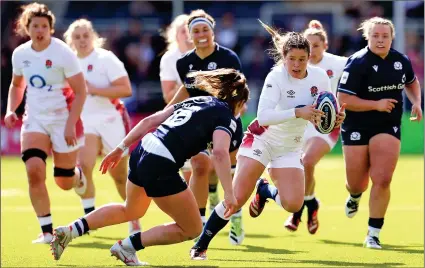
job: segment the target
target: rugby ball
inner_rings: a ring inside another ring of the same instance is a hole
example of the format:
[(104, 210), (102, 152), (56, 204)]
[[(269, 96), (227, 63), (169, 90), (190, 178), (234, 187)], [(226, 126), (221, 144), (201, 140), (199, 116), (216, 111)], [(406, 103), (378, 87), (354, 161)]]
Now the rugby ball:
[(315, 108), (324, 112), (325, 117), (322, 117), (322, 122), (314, 126), (317, 131), (323, 134), (328, 134), (333, 131), (336, 121), (336, 116), (339, 112), (339, 106), (336, 97), (332, 92), (324, 91), (319, 93), (316, 100), (315, 104)]

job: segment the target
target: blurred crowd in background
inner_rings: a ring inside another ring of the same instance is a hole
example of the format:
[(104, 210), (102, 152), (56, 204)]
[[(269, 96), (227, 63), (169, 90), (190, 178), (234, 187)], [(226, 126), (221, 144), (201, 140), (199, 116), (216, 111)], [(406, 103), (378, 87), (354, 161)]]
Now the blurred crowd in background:
[[(232, 1), (196, 2), (184, 2), (184, 12), (189, 14), (191, 10), (202, 8), (216, 19), (215, 38), (218, 43), (235, 51), (240, 57), (244, 72), (248, 79), (252, 93), (251, 102), (256, 103), (265, 77), (274, 63), (268, 56), (266, 51), (270, 46), (270, 38), (257, 22), (258, 18), (267, 19), (269, 23), (286, 31), (303, 31), (311, 19), (319, 19), (327, 30), (329, 38), (329, 52), (334, 54), (348, 56), (367, 45), (357, 28), (362, 20), (374, 16), (381, 16), (392, 19), (394, 12), (392, 2), (376, 1), (367, 2), (353, 1), (337, 3), (291, 2), (259, 2)], [(105, 48), (113, 51), (125, 65), (133, 86), (133, 96), (125, 100), (127, 108), (133, 113), (148, 113), (156, 111), (164, 107), (159, 78), (159, 67), (160, 59), (166, 48), (166, 43), (161, 33), (173, 19), (172, 2), (144, 1), (95, 2), (77, 1), (59, 1), (55, 2), (46, 2), (53, 10), (58, 19), (54, 36), (62, 39), (64, 31), (73, 20), (84, 17), (92, 21), (99, 34), (107, 39)], [(396, 38), (405, 35), (405, 53), (410, 57), (414, 69), (423, 88), (424, 82), (424, 37), (423, 33), (424, 13), (424, 1), (405, 1), (406, 15), (406, 29), (396, 29)], [(14, 21), (19, 13), (19, 8), (24, 2), (1, 1), (2, 36), (1, 51), (1, 111), (3, 116), (6, 109), (8, 90), (12, 76), (11, 55), (16, 47), (27, 40), (18, 37), (13, 33)], [(250, 112), (255, 113), (256, 105), (250, 105)], [(23, 111), (22, 104), (19, 111)]]

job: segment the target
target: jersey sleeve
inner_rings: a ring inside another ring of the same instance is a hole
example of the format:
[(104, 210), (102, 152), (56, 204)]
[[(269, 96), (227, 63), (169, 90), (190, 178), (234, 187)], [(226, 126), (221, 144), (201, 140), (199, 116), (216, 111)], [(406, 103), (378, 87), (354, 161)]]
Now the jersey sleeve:
[(16, 76), (21, 76), (23, 75), (22, 70), (20, 67), (18, 59), (18, 54), (17, 56), (18, 51), (15, 49), (12, 54), (12, 66), (13, 74), (18, 75)]
[(278, 124), (283, 123), (291, 119), (295, 118), (295, 109), (293, 108), (281, 111), (276, 111), (275, 109), (281, 98), (281, 90), (274, 76), (273, 71), (267, 76), (261, 93), (257, 111), (257, 120), (261, 126), (274, 125)]
[(222, 130), (227, 132), (231, 138), (234, 137), (237, 130), (237, 122), (236, 122), (234, 117), (233, 117), (228, 109), (224, 107), (222, 107), (216, 111), (217, 117), (215, 125), (215, 130)]
[(81, 72), (81, 68), (77, 57), (73, 51), (66, 45), (64, 45), (62, 51), (62, 55), (61, 55), (63, 62), (64, 73), (66, 78), (72, 77), (73, 76)]
[(361, 68), (362, 68), (359, 63), (355, 58), (349, 58), (341, 76), (341, 78), (338, 87), (338, 92), (340, 92), (352, 95), (357, 95), (360, 89), (361, 85)]
[(176, 77), (176, 63), (173, 64), (172, 59), (167, 51), (162, 57), (160, 61), (160, 80), (163, 81), (179, 81), (181, 77)]
[(241, 72), (242, 70), (242, 65), (240, 60), (236, 53), (233, 52), (231, 58), (230, 56), (231, 60), (231, 65), (230, 67), (236, 70)]
[(406, 83), (404, 84), (408, 85), (412, 83), (416, 80), (416, 76), (413, 69), (411, 62), (407, 55), (404, 55), (404, 63), (405, 67)]
[(178, 61), (177, 59), (176, 65), (177, 71), (179, 76), (182, 83), (184, 83), (185, 79), (187, 74), (184, 69), (184, 64), (183, 59), (179, 59)]
[(113, 54), (110, 50), (106, 55), (105, 62), (107, 75), (110, 82), (112, 82), (116, 80), (121, 77), (128, 76), (128, 74), (125, 68), (123, 63), (117, 58), (115, 54)]
[(232, 138), (232, 139), (229, 152), (232, 152), (238, 149), (240, 146), (242, 142), (243, 138), (243, 126), (241, 118), (239, 117), (236, 122), (237, 124), (237, 128), (233, 137)]

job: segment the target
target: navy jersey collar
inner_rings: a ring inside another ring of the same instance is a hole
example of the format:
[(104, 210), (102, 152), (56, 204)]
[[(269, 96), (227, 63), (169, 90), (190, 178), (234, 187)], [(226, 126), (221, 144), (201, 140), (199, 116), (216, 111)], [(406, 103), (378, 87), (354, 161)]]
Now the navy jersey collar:
[(372, 52), (368, 46), (366, 46), (367, 53), (373, 57), (382, 61), (384, 61), (391, 60), (392, 56), (393, 49), (391, 47), (388, 54), (385, 58), (385, 59), (382, 58), (378, 55)]
[(214, 55), (216, 55), (214, 54), (220, 50), (220, 48), (219, 44), (215, 42), (214, 45), (215, 43), (215, 48), (213, 52), (209, 55), (203, 59), (200, 58), (196, 53), (196, 49), (194, 49), (194, 53), (199, 60), (204, 61), (208, 59)]

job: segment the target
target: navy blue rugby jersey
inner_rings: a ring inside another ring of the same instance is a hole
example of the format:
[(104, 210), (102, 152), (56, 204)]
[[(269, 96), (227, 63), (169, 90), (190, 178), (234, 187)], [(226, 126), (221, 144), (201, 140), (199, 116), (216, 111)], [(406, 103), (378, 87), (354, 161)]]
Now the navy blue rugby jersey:
[(195, 49), (191, 50), (179, 59), (176, 64), (177, 68), (180, 78), (188, 92), (190, 97), (201, 96), (205, 96), (210, 95), (206, 92), (195, 88), (194, 83), (194, 78), (188, 78), (187, 75), (188, 73), (196, 71), (209, 71), (217, 69), (226, 68), (234, 69), (240, 71), (241, 71), (241, 63), (239, 58), (235, 52), (216, 43), (215, 49), (213, 53), (206, 58), (202, 59), (195, 53)]
[(212, 146), (212, 137), (215, 130), (220, 129), (226, 131), (231, 137), (232, 142), (236, 136), (237, 128), (237, 120), (233, 115), (231, 110), (226, 103), (212, 96), (201, 96), (188, 99), (180, 103), (174, 105), (174, 113), (152, 133), (160, 139), (170, 152), (174, 158), (177, 164), (182, 166), (187, 159)]
[(354, 95), (362, 99), (371, 100), (378, 100), (386, 98), (396, 99), (398, 101), (391, 113), (375, 111), (377, 110), (362, 112), (346, 111), (346, 118), (343, 124), (342, 128), (362, 128), (395, 126), (401, 124), (401, 118), (403, 110), (403, 101), (402, 92), (406, 85), (413, 83), (416, 77), (409, 59), (407, 56), (391, 48), (385, 60), (372, 52), (367, 47), (352, 55), (348, 60), (340, 80), (338, 88), (338, 92)]

